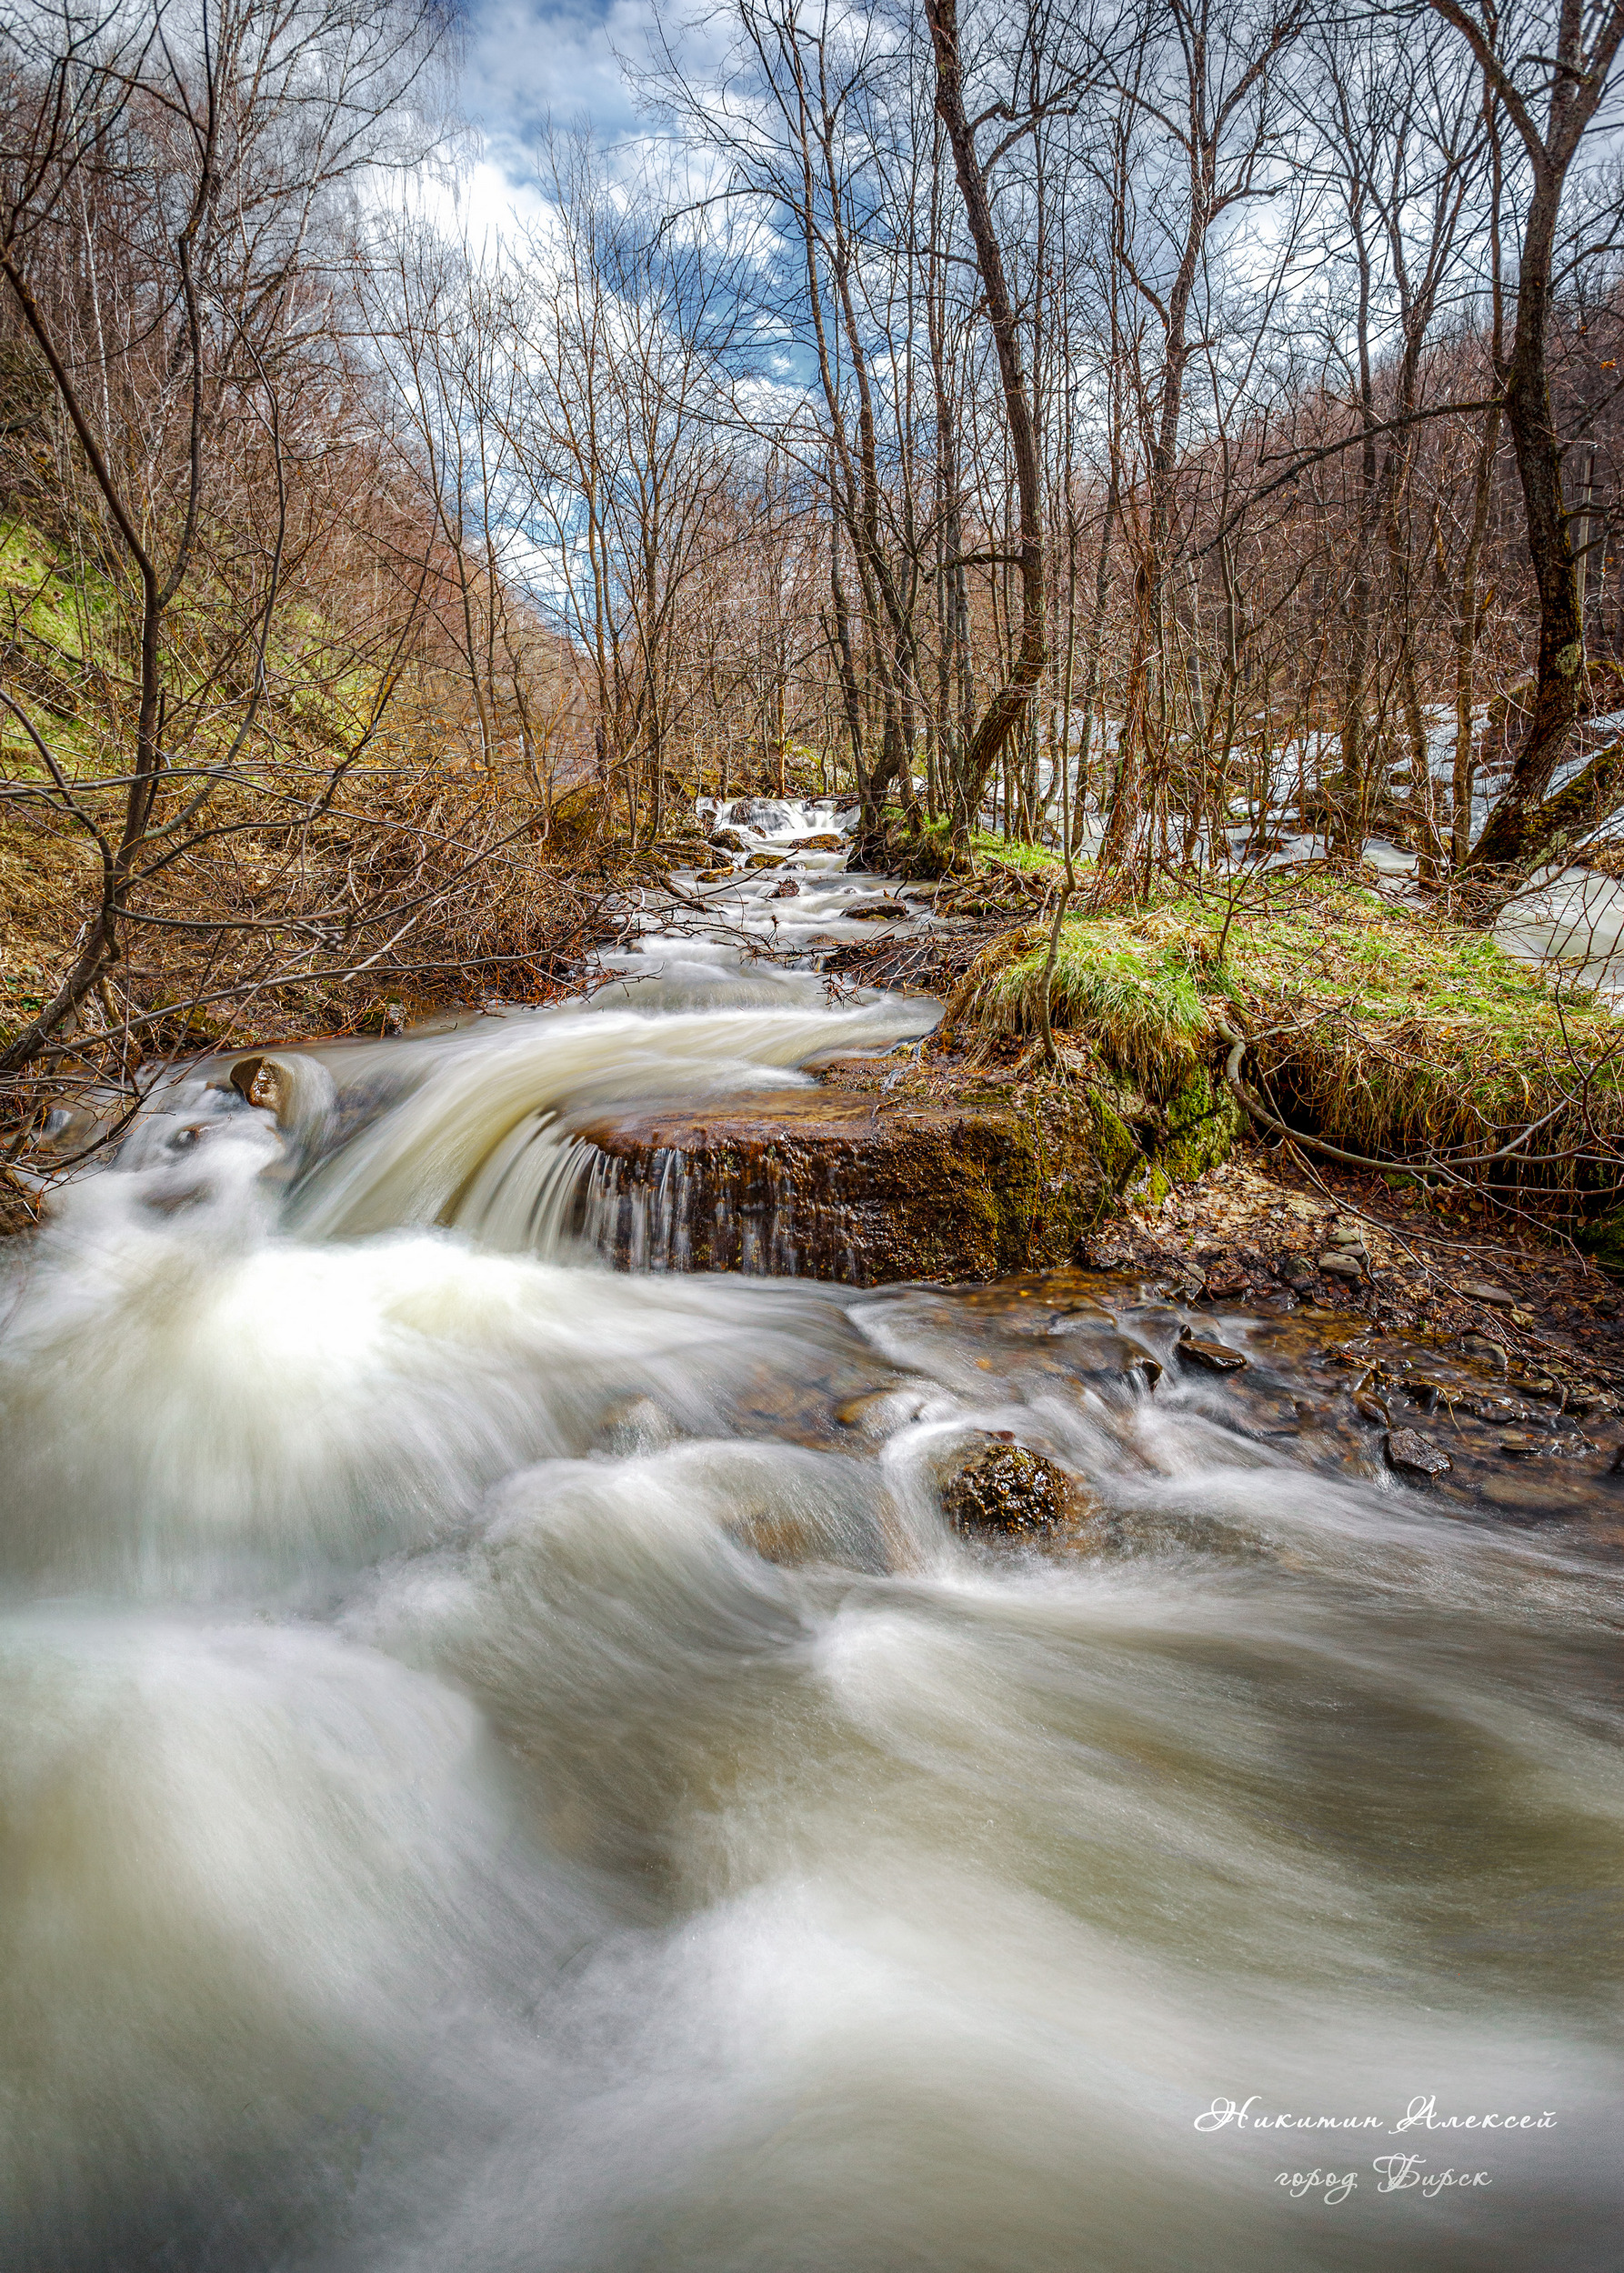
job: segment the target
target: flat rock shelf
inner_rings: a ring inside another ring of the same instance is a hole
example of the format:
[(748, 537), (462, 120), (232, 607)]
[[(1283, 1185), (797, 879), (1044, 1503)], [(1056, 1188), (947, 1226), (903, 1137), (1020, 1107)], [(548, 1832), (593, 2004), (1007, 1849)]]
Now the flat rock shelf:
[(623, 1267), (791, 1275), (869, 1285), (908, 1279), (981, 1280), (1069, 1257), (1115, 1192), (1117, 1163), (1094, 1115), (1076, 1110), (1048, 1125), (1017, 1104), (923, 1104), (825, 1086), (614, 1110), (576, 1124), (576, 1135), (599, 1154), (580, 1187), (573, 1228)]

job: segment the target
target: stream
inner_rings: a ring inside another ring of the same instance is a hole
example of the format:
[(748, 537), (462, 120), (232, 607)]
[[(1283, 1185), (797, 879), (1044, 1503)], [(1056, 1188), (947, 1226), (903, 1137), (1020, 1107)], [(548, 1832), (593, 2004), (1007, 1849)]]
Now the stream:
[[(907, 1045), (937, 1015), (920, 997), (833, 999), (816, 970), (758, 958), (752, 943), (864, 936), (848, 906), (881, 887), (822, 851), (794, 872), (747, 871), (608, 956), (588, 1000), (276, 1056), (276, 1109), (252, 1106), (213, 1059), (167, 1076), (115, 1151), (61, 1189), (39, 1234), (0, 1257), (4, 1749), (0, 1749), (0, 2263), (19, 2268), (442, 2273), (1599, 2273), (1620, 2260), (1621, 1592), (1611, 1486), (1590, 1463), (1589, 1520), (1495, 1522), (1349, 1451), (1311, 1321), (1182, 1309), (1175, 1297), (1084, 1272), (961, 1290), (611, 1269), (579, 1236), (590, 1159), (573, 1126), (607, 1103), (804, 1086), (819, 1056)], [(940, 1512), (942, 1463), (985, 1431), (1006, 1432), (1072, 1471), (1096, 1519), (1042, 1546), (960, 1537)], [(1252, 1357), (1234, 1377), (1178, 1363), (1188, 1324)], [(827, 816), (790, 807), (756, 834), (786, 844)]]

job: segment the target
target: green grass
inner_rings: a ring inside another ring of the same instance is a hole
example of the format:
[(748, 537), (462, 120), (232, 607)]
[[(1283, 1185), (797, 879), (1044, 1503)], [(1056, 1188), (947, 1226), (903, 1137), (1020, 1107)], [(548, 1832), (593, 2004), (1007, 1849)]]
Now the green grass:
[[(978, 860), (995, 859), (1008, 866), (1028, 873), (1046, 873), (1052, 870), (1059, 877), (1064, 875), (1064, 856), (1057, 849), (1021, 842), (978, 830), (971, 837), (972, 850)], [(1079, 862), (1077, 868), (1079, 878), (1083, 872), (1083, 864)]]
[[(1587, 1180), (1578, 1165), (1539, 1157), (1592, 1147), (1574, 1091), (1587, 1078), (1592, 1127), (1624, 1142), (1624, 1027), (1594, 996), (1555, 985), (1482, 934), (1396, 907), (1358, 886), (1323, 876), (1271, 884), (1267, 898), (1236, 915), (1219, 958), (1225, 909), (1216, 898), (1173, 893), (1141, 911), (1070, 917), (1064, 926), (1049, 988), (1050, 1017), (1156, 1097), (1170, 1095), (1198, 1060), (1216, 1066), (1226, 1051), (1216, 1019), (1240, 1017), (1252, 1039), (1248, 1062), (1299, 1124), (1361, 1152), (1407, 1157), (1436, 1147), (1484, 1152), (1554, 1106), (1559, 1116), (1526, 1157), (1492, 1173), (1540, 1186), (1576, 1189)], [(981, 959), (957, 991), (950, 1013), (957, 1030), (988, 1038), (1036, 1033), (1047, 943), (1030, 931)]]

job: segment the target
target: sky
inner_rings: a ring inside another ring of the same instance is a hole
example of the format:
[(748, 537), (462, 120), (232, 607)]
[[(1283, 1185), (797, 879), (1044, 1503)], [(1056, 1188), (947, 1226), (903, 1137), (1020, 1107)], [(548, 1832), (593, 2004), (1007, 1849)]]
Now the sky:
[(639, 55), (646, 51), (655, 15), (651, 0), (466, 0), (462, 107), (480, 136), (480, 154), (467, 178), (464, 195), (472, 221), (499, 223), (510, 208), (530, 213), (536, 204), (527, 148), (548, 116), (566, 129), (586, 117), (603, 144), (633, 140), (647, 129), (615, 52)]

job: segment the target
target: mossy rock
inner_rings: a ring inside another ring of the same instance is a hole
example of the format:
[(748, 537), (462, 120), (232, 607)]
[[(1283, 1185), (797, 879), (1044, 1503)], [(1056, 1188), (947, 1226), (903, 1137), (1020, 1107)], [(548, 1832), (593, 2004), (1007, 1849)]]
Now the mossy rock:
[(1193, 1181), (1228, 1157), (1242, 1127), (1241, 1109), (1219, 1076), (1202, 1065), (1189, 1073), (1165, 1106), (1166, 1135), (1157, 1148), (1158, 1164), (1173, 1182)]
[(596, 1116), (576, 1131), (607, 1157), (597, 1181), (615, 1194), (600, 1239), (616, 1260), (688, 1268), (785, 1273), (868, 1285), (906, 1280), (986, 1280), (1070, 1258), (1144, 1160), (1116, 1106), (1082, 1086), (986, 1104), (899, 1101), (829, 1087)]

